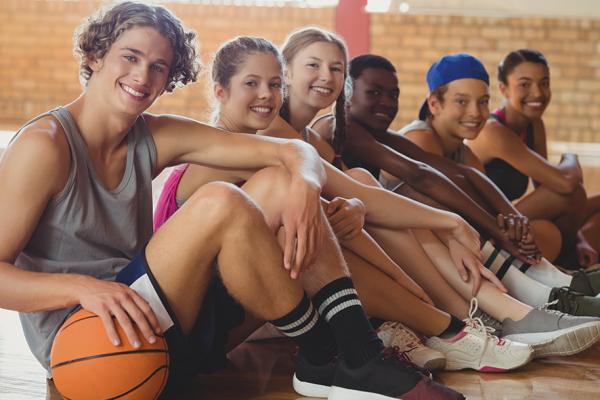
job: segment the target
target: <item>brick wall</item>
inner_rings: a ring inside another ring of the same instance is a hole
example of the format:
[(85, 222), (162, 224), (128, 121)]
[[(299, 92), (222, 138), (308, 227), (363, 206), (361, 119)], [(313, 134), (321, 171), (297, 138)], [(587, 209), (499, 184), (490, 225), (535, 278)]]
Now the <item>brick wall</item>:
[(551, 65), (552, 101), (544, 116), (550, 139), (560, 141), (587, 142), (600, 142), (600, 20), (564, 19), (468, 17), (389, 14), (373, 14), (371, 20), (372, 42), (372, 52), (388, 57), (398, 69), (401, 88), (400, 111), (394, 125), (398, 126), (416, 117), (417, 109), (427, 92), (425, 74), (430, 64), (445, 53), (466, 51), (480, 58), (484, 63), (491, 76), (492, 106), (496, 108), (502, 101), (497, 87), (496, 66), (510, 51), (525, 47), (535, 48), (544, 53)]
[[(546, 114), (546, 121), (551, 139), (563, 141), (600, 142), (600, 20), (565, 19), (458, 17), (391, 14), (371, 14), (372, 52), (389, 57), (397, 67), (401, 84), (400, 113), (394, 124), (397, 128), (413, 119), (427, 91), (424, 81), (425, 73), (430, 63), (446, 52), (468, 51), (482, 59), (493, 77), (496, 65), (509, 50), (527, 46), (536, 48), (545, 53), (552, 65), (553, 100)], [(17, 125), (37, 114), (75, 98), (80, 92), (76, 62), (72, 55), (72, 32), (82, 19), (98, 6), (99, 1), (19, 0), (0, 0), (0, 126)], [(201, 41), (202, 60), (210, 63), (210, 55), (222, 41), (240, 34), (260, 35), (279, 44), (290, 30), (308, 24), (319, 25), (332, 30), (334, 23), (334, 10), (330, 8), (317, 9), (311, 8), (224, 6), (182, 3), (173, 3), (168, 5), (188, 26), (197, 30)], [(206, 86), (201, 82), (161, 98), (151, 111), (179, 113), (201, 119), (206, 117)], [(492, 80), (493, 106), (500, 103), (495, 76)]]
[[(28, 119), (53, 107), (67, 103), (76, 97), (81, 91), (78, 78), (78, 64), (72, 53), (72, 33), (82, 20), (98, 7), (100, 1), (24, 0), (0, 0), (0, 126), (17, 126)], [(213, 53), (222, 42), (237, 35), (254, 35), (264, 37), (279, 45), (291, 30), (307, 25), (317, 25), (333, 30), (334, 20), (334, 8), (321, 8), (317, 9), (282, 7), (215, 6), (197, 4), (165, 2), (172, 11), (183, 20), (187, 26), (197, 31), (200, 42), (202, 63), (209, 64)], [(203, 120), (209, 114), (206, 101), (208, 90), (202, 80), (194, 84), (161, 97), (151, 110), (158, 113), (177, 113)]]

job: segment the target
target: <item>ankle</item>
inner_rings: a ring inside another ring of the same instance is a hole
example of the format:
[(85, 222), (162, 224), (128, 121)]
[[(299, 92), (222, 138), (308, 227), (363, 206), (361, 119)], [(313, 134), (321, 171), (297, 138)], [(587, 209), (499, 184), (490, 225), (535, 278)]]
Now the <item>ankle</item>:
[(453, 338), (459, 334), (463, 330), (465, 326), (465, 322), (452, 315), (451, 314), (449, 323), (445, 330), (438, 335), (437, 336), (443, 339), (449, 339)]

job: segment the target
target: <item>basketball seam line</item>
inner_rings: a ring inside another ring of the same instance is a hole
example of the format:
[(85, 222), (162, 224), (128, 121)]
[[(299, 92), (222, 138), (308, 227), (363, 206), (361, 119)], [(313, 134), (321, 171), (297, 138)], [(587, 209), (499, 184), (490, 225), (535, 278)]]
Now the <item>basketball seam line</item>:
[(55, 369), (65, 365), (71, 364), (84, 361), (98, 358), (102, 358), (119, 355), (135, 354), (140, 353), (168, 353), (168, 350), (150, 349), (143, 349), (139, 350), (134, 350), (128, 351), (107, 353), (91, 356), (89, 356), (72, 360), (61, 362), (50, 367), (51, 369)]
[[(143, 381), (133, 388), (132, 388), (126, 392), (120, 394), (115, 397), (108, 398), (107, 400), (115, 400), (124, 396), (128, 394), (142, 386), (149, 380), (158, 372), (163, 369), (168, 368), (168, 365), (163, 365), (154, 371)], [(158, 394), (160, 395), (164, 386), (164, 378), (163, 380), (163, 384), (161, 385), (161, 389)], [(66, 400), (72, 400), (72, 399), (65, 396), (62, 397)]]
[[(85, 317), (84, 317), (71, 322), (67, 325), (63, 325), (60, 329), (60, 331), (62, 331), (75, 324), (75, 323), (89, 319), (96, 318), (101, 318), (97, 315), (93, 315)], [(164, 334), (155, 334), (155, 336), (162, 338), (164, 337)], [(116, 320), (116, 317), (113, 316), (112, 319)], [(81, 310), (86, 310), (82, 308)]]
[(89, 316), (81, 318), (71, 322), (67, 325), (61, 327), (60, 329), (61, 331), (73, 325), (78, 322), (85, 320), (94, 318), (98, 318), (98, 316), (96, 315), (91, 315), (93, 316)]
[[(168, 365), (163, 365), (150, 374), (146, 379), (138, 384), (138, 385), (123, 393), (114, 397), (112, 397), (106, 400), (115, 400), (120, 398), (136, 390), (142, 386), (147, 382), (161, 370), (167, 368), (168, 370)], [(159, 390), (159, 395), (162, 390), (164, 386), (162, 386), (160, 392)]]

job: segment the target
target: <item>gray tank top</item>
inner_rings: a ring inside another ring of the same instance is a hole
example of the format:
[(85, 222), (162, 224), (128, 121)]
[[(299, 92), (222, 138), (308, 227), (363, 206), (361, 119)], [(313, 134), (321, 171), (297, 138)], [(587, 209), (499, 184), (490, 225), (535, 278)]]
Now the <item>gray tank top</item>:
[[(434, 132), (433, 128), (425, 121), (419, 120), (415, 120), (398, 131), (399, 135), (404, 135), (411, 131), (418, 130), (423, 130), (427, 131)], [(460, 164), (465, 164), (465, 154), (466, 146), (463, 142), (459, 147), (449, 158), (456, 162)]]
[[(143, 118), (139, 117), (126, 138), (128, 146), (125, 171), (121, 183), (113, 190), (107, 190), (99, 179), (88, 155), (88, 151), (71, 114), (65, 108), (59, 108), (39, 116), (24, 126), (50, 114), (59, 121), (65, 133), (70, 148), (71, 162), (68, 180), (63, 190), (49, 201), (32, 236), (15, 262), (18, 267), (31, 271), (59, 273), (72, 273), (90, 275), (106, 280), (113, 280), (118, 272), (146, 245), (152, 234), (152, 174), (156, 161), (156, 147)], [(74, 308), (19, 314), (26, 339), (32, 352), (45, 368), (49, 370), (49, 356), (54, 337), (62, 322)]]

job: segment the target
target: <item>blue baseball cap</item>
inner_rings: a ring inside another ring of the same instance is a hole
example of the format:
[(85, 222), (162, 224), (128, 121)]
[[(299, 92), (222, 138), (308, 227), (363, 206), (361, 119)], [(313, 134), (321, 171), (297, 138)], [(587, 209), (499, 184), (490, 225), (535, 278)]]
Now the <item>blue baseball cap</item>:
[[(429, 69), (426, 76), (426, 80), (429, 88), (429, 93), (442, 86), (455, 80), (469, 78), (482, 80), (489, 85), (489, 76), (481, 62), (476, 58), (468, 54), (460, 53), (459, 54), (445, 55), (435, 62)], [(427, 99), (421, 107), (418, 115), (420, 120), (426, 120), (428, 111)]]

